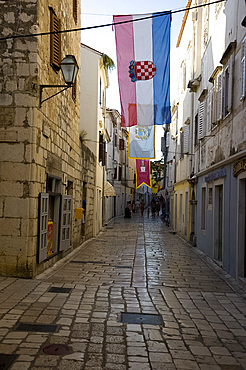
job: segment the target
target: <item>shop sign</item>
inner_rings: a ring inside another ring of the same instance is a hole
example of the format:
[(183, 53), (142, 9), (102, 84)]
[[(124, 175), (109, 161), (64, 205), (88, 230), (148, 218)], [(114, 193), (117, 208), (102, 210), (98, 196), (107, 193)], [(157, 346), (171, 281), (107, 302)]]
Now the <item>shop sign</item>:
[(227, 173), (226, 168), (223, 168), (219, 170), (212, 173), (205, 177), (205, 181), (208, 182), (213, 181), (220, 178), (228, 176), (227, 175)]
[(246, 171), (246, 158), (244, 158), (240, 160), (235, 163), (233, 167), (233, 176), (236, 177), (241, 173), (241, 172)]

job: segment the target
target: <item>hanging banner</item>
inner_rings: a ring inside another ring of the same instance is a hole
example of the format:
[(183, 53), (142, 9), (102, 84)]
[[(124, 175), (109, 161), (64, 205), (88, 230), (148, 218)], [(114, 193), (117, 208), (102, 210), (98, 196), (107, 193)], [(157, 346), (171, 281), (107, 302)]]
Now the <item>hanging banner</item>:
[(150, 161), (148, 160), (141, 159), (137, 159), (135, 160), (136, 176), (136, 188), (140, 188), (139, 187), (144, 184), (149, 187), (151, 188), (150, 168)]
[[(115, 31), (117, 58), (118, 79), (121, 104), (121, 126), (128, 127), (136, 125), (146, 126), (167, 124), (171, 122), (170, 103), (170, 36), (171, 12), (167, 12), (159, 16), (158, 13), (141, 15), (125, 15), (127, 16), (115, 15), (113, 18)], [(127, 22), (129, 23), (115, 24), (119, 22)], [(136, 21), (138, 18), (143, 20)], [(148, 17), (148, 19), (142, 19)]]
[(154, 159), (155, 157), (155, 126), (150, 126), (146, 127), (140, 126), (134, 126), (129, 128), (128, 143), (129, 147), (128, 148), (128, 154), (129, 158), (148, 159)]

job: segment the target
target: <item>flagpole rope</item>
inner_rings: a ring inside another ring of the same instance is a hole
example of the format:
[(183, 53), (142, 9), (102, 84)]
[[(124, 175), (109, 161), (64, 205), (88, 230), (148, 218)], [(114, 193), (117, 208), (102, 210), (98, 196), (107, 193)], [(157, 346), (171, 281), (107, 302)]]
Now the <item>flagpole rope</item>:
[(131, 23), (157, 17), (163, 16), (169, 14), (174, 14), (191, 10), (211, 5), (216, 4), (227, 1), (225, 0), (219, 0), (204, 4), (192, 7), (171, 11), (156, 12), (156, 14), (137, 19), (119, 22), (115, 23), (111, 23), (94, 26), (84, 27), (83, 28), (71, 29), (64, 30), (51, 32), (45, 32), (33, 34), (29, 34), (21, 35), (21, 34), (9, 36), (4, 37), (0, 38), (0, 42), (5, 41), (11, 39), (35, 37), (48, 35), (55, 34), (59, 34), (66, 33), (75, 32), (94, 29), (106, 27), (119, 25), (122, 24)]

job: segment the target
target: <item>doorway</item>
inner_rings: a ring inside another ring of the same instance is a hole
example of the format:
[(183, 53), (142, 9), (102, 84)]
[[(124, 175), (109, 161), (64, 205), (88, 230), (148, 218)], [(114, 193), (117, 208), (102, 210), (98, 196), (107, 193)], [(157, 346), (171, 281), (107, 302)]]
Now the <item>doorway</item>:
[(215, 186), (215, 217), (214, 221), (215, 241), (214, 246), (215, 244), (215, 259), (221, 262), (223, 261), (223, 227), (224, 229), (223, 220), (224, 207), (223, 204), (224, 200), (223, 193), (223, 185), (219, 185)]
[(238, 205), (238, 276), (242, 278), (246, 278), (246, 178), (240, 178), (239, 181)]

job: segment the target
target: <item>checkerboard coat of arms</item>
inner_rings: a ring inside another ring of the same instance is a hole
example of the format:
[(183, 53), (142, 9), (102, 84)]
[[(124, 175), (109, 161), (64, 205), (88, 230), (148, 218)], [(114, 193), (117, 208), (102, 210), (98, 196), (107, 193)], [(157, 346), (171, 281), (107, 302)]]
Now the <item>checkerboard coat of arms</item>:
[(132, 82), (134, 82), (142, 80), (147, 80), (151, 79), (155, 76), (156, 72), (157, 69), (155, 64), (151, 61), (133, 61), (133, 59), (130, 63), (129, 70), (129, 76)]

